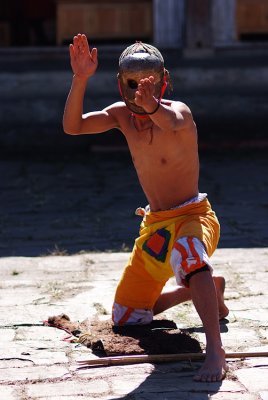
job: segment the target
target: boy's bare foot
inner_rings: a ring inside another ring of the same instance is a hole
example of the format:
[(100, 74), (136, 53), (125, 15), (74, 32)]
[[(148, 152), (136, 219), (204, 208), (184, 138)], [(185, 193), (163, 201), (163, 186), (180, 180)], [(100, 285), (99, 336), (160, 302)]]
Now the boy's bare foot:
[(213, 278), (215, 285), (217, 293), (218, 304), (219, 312), (219, 318), (220, 320), (225, 318), (229, 314), (229, 310), (227, 306), (225, 305), (224, 301), (225, 281), (224, 277), (219, 276)]
[(215, 382), (222, 381), (225, 377), (228, 370), (228, 366), (225, 360), (225, 353), (223, 349), (220, 349), (220, 351), (216, 353), (207, 353), (205, 361), (203, 365), (193, 379), (199, 382)]

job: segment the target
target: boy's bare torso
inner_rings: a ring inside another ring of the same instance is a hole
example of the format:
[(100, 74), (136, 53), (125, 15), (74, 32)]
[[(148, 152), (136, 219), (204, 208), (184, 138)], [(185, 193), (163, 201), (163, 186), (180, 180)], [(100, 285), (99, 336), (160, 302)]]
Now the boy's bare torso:
[[(90, 51), (85, 35), (79, 35), (74, 38), (74, 43), (70, 47), (71, 64), (74, 74), (71, 91), (66, 102), (63, 123), (65, 132), (71, 134), (92, 134), (104, 132), (117, 127), (124, 135), (127, 141), (140, 183), (150, 205), (151, 211), (165, 210), (175, 207), (198, 194), (198, 186), (199, 168), (196, 127), (190, 110), (186, 105), (180, 102), (162, 99), (160, 104), (160, 100), (154, 96), (157, 85), (162, 82), (161, 74), (153, 69), (142, 71), (127, 69), (122, 76), (122, 85), (128, 85), (130, 81), (136, 84), (134, 97), (129, 100), (128, 108), (125, 102), (117, 102), (100, 111), (94, 111), (83, 115), (83, 100), (88, 79), (94, 75), (98, 64), (96, 47)], [(131, 112), (129, 108), (133, 102), (137, 106), (147, 114), (145, 118), (141, 118)]]
[[(178, 132), (168, 131), (163, 132), (150, 118), (143, 118), (135, 117), (127, 108), (124, 103), (116, 103), (112, 112), (119, 123), (119, 128), (126, 138), (135, 168), (141, 185), (149, 203), (152, 211), (165, 210), (174, 207), (195, 196), (198, 194), (199, 160), (198, 161), (197, 138), (196, 128), (191, 116), (188, 121)], [(166, 100), (162, 100), (163, 104), (170, 106), (171, 102)], [(176, 102), (177, 107), (184, 107), (183, 103)]]

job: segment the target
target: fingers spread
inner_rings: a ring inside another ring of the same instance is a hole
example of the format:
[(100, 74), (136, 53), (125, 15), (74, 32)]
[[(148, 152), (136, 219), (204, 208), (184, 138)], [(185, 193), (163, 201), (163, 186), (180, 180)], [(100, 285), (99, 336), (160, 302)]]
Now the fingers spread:
[(80, 34), (80, 33), (73, 37), (73, 44), (70, 45), (70, 53), (71, 57), (77, 56), (76, 57), (87, 55), (88, 57), (88, 54), (93, 62), (93, 63), (97, 64), (97, 49), (93, 48), (91, 52), (90, 49), (89, 44), (85, 34)]

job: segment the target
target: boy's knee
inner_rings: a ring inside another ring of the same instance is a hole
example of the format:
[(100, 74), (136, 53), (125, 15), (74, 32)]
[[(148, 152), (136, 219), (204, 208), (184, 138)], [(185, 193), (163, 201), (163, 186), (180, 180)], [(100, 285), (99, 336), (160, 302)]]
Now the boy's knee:
[(171, 255), (171, 265), (178, 284), (189, 288), (189, 281), (193, 275), (203, 271), (211, 271), (213, 270), (208, 256), (205, 248), (202, 242), (198, 238), (194, 237), (182, 237), (177, 240), (174, 245)]
[(141, 324), (139, 325), (149, 324), (153, 319), (153, 310), (141, 309), (135, 309), (130, 307), (124, 306), (121, 305), (115, 302), (113, 305), (112, 318), (113, 321), (115, 325), (128, 325)]

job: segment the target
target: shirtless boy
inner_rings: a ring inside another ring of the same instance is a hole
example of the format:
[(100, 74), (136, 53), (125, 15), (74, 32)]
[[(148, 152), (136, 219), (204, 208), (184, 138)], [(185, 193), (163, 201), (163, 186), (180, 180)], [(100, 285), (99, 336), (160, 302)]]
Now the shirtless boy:
[[(98, 63), (96, 48), (90, 49), (85, 35), (77, 34), (70, 46), (70, 54), (73, 77), (72, 85), (66, 103), (63, 121), (64, 131), (70, 135), (94, 134), (117, 128), (125, 135), (138, 177), (149, 204), (145, 209), (138, 209), (136, 213), (143, 217), (140, 229), (140, 236), (136, 239), (132, 254), (116, 290), (113, 312), (113, 320), (115, 324), (145, 324), (150, 322), (154, 315), (182, 302), (191, 299), (202, 321), (206, 336), (206, 358), (203, 365), (194, 377), (196, 381), (209, 382), (223, 380), (227, 369), (225, 355), (220, 336), (219, 319), (228, 315), (228, 309), (224, 303), (224, 277), (213, 277), (210, 257), (215, 250), (219, 239), (219, 224), (206, 195), (198, 191), (199, 165), (196, 127), (189, 108), (181, 102), (163, 99), (164, 90), (169, 83), (169, 73), (164, 67), (164, 62), (161, 54), (155, 47), (138, 42), (125, 50), (119, 60), (118, 82), (123, 101), (117, 102), (101, 110), (83, 114), (83, 100), (88, 80), (94, 76)], [(169, 278), (175, 275), (178, 286), (172, 292), (163, 292), (162, 289)]]

